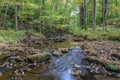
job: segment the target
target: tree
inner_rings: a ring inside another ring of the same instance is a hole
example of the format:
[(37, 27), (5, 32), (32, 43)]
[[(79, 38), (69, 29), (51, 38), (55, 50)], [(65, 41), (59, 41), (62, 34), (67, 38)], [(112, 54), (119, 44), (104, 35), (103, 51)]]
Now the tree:
[(80, 11), (79, 9), (80, 13), (79, 11), (80, 19), (80, 24), (82, 27), (82, 28), (86, 30), (87, 29), (86, 24), (86, 0), (83, 0), (85, 1), (81, 3), (80, 6)]
[(15, 7), (15, 30), (18, 31), (18, 4), (16, 2)]
[(84, 26), (86, 31), (87, 29), (87, 24), (86, 26), (87, 21), (86, 23), (87, 19), (86, 14), (86, 0), (84, 0), (84, 20), (85, 18)]
[(6, 20), (9, 7), (9, 1), (6, 2), (6, 7), (4, 16), (3, 25), (2, 27), (4, 27), (6, 23)]
[(94, 0), (94, 4), (93, 15), (93, 30), (96, 31), (96, 0)]
[(116, 19), (118, 16), (118, 9), (117, 11), (118, 5), (118, 0), (116, 0)]
[(102, 4), (103, 9), (102, 7), (103, 11), (102, 9), (103, 13), (103, 29), (106, 30), (107, 30), (108, 26), (108, 22), (107, 21), (108, 17), (107, 12), (108, 14), (107, 3), (108, 5), (108, 0), (103, 0), (103, 6)]

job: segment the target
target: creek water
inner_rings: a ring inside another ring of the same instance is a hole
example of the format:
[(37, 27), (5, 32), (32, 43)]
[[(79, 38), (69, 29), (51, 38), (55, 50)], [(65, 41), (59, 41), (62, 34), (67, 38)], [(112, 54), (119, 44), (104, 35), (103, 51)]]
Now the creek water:
[[(74, 76), (76, 73), (76, 72), (80, 73), (82, 76), (84, 80), (86, 80), (86, 75), (89, 76), (93, 77), (94, 76), (90, 75), (86, 67), (83, 65), (82, 65), (81, 61), (82, 63), (82, 58), (86, 53), (82, 50), (80, 46), (76, 46), (73, 48), (66, 54), (61, 57), (59, 57), (59, 58), (52, 55), (51, 56), (51, 63), (48, 68), (48, 70), (44, 73), (45, 77), (48, 75), (52, 75), (50, 74), (54, 75), (54, 80), (79, 80)], [(98, 80), (94, 78), (90, 79), (88, 80)], [(52, 79), (48, 79), (48, 80), (52, 80), (53, 78)]]

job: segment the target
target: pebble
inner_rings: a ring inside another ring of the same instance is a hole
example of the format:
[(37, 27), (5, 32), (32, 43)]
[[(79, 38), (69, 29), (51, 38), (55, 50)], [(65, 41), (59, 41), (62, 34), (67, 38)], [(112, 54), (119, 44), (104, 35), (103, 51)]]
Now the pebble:
[(2, 73), (0, 71), (0, 76), (2, 76)]

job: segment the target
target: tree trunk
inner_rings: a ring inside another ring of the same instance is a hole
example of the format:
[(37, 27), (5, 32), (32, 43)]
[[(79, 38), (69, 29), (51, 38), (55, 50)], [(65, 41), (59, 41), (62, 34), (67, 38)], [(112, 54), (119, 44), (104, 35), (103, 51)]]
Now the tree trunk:
[(16, 3), (15, 8), (15, 30), (18, 31), (18, 5)]
[(86, 0), (84, 0), (84, 26), (85, 30), (87, 30), (86, 19), (87, 21), (86, 16)]
[(80, 18), (80, 25), (82, 28), (83, 29), (87, 30), (86, 23), (86, 0), (83, 1), (85, 2), (80, 5), (80, 14), (79, 12)]
[(10, 4), (6, 3), (5, 16), (4, 14), (3, 26), (1, 27), (4, 27), (6, 23), (7, 13), (8, 13), (9, 5)]
[(80, 6), (80, 14), (79, 12), (80, 16), (80, 28), (81, 26), (83, 30), (84, 28), (84, 7), (83, 2)]
[(118, 4), (118, 0), (116, 0), (116, 19), (118, 16), (118, 9), (117, 11)]
[(93, 15), (93, 30), (96, 31), (96, 0), (94, 0), (94, 4)]
[(108, 21), (107, 23), (108, 16), (107, 15), (108, 11), (107, 8), (108, 0), (103, 0), (103, 6), (102, 4), (103, 9), (102, 7), (103, 11), (103, 29), (106, 30), (107, 30), (108, 26)]
[(41, 3), (40, 15), (40, 16), (44, 15), (44, 7), (45, 1), (43, 0), (41, 0), (40, 5)]

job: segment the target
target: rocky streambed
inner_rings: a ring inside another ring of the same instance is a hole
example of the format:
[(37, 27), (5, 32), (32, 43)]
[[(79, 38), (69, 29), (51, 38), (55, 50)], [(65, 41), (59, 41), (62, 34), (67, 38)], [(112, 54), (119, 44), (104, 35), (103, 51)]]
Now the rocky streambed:
[[(88, 43), (78, 43), (76, 44), (80, 46), (74, 46), (70, 48), (65, 47), (63, 48), (57, 48), (47, 49), (42, 50), (38, 48), (22, 46), (21, 47), (17, 46), (18, 47), (13, 46), (11, 47), (9, 46), (0, 48), (0, 55), (1, 53), (0, 60), (0, 80), (42, 80), (102, 80), (104, 76), (105, 80), (119, 80), (120, 76), (119, 57), (120, 57), (118, 54), (114, 53), (113, 53), (109, 55), (109, 59), (105, 59), (108, 57), (102, 57), (101, 58), (99, 54), (90, 53), (93, 51), (87, 51), (90, 49)], [(119, 45), (117, 49), (119, 53)], [(102, 44), (97, 43), (100, 45)], [(102, 54), (101, 55), (105, 55), (103, 54)], [(81, 48), (82, 46), (82, 50)]]

